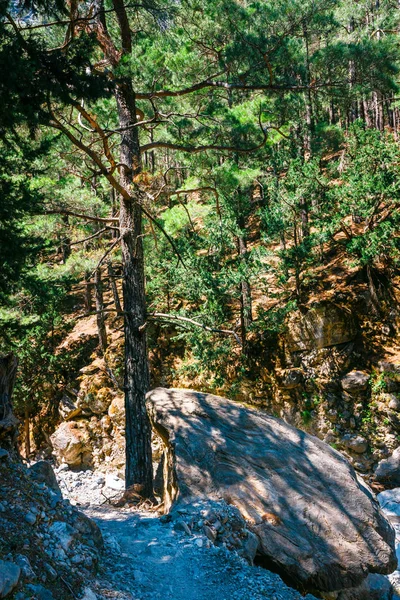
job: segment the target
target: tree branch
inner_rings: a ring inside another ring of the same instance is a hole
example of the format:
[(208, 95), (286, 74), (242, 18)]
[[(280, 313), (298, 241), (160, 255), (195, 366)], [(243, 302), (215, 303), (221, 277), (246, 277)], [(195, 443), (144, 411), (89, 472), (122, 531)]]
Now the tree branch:
[[(110, 222), (114, 222), (118, 223), (120, 219), (113, 217), (105, 218), (99, 217), (83, 214), (77, 213), (73, 211), (60, 209), (58, 210), (53, 210), (45, 211), (45, 214), (62, 214), (79, 218), (88, 219), (86, 220), (104, 223)], [(108, 229), (119, 229), (109, 226)]]
[(136, 99), (146, 99), (183, 96), (207, 88), (218, 88), (227, 90), (256, 91), (270, 91), (277, 92), (300, 91), (306, 91), (312, 89), (317, 89), (325, 87), (334, 87), (343, 86), (345, 82), (314, 82), (309, 85), (291, 85), (259, 84), (252, 84), (230, 83), (222, 81), (214, 81), (208, 79), (179, 90), (162, 90), (140, 93), (136, 93)]
[(249, 153), (257, 150), (264, 146), (267, 140), (268, 136), (267, 132), (263, 130), (264, 136), (262, 142), (250, 148), (240, 148), (233, 146), (208, 145), (196, 146), (185, 146), (168, 142), (157, 141), (146, 144), (141, 147), (142, 151), (147, 151), (156, 148), (165, 148), (185, 152), (194, 154), (210, 150), (243, 153)]
[(180, 321), (188, 323), (194, 325), (212, 333), (216, 333), (233, 336), (238, 344), (242, 345), (241, 341), (235, 331), (210, 327), (203, 324), (190, 318), (181, 316), (162, 313), (156, 313), (148, 314), (147, 318), (151, 320), (163, 319), (173, 321)]
[(72, 246), (80, 244), (86, 242), (99, 236), (110, 229), (116, 230), (120, 231), (119, 230), (118, 228), (110, 227), (105, 227), (92, 235), (88, 237), (82, 239), (75, 242), (70, 243), (70, 246)]

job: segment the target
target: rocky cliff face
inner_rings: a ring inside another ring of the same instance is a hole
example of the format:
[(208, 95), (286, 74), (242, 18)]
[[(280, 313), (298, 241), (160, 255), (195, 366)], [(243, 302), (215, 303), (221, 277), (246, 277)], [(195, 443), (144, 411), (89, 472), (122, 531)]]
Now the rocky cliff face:
[(273, 392), (269, 395), (267, 404), (270, 410), (290, 422), (317, 435), (346, 454), (357, 469), (363, 473), (371, 472), (378, 461), (389, 456), (399, 444), (398, 431), (400, 420), (400, 361), (396, 355), (397, 349), (396, 343), (400, 322), (394, 310), (389, 317), (390, 327), (381, 323), (371, 332), (371, 323), (362, 318), (362, 313), (357, 315), (347, 307), (330, 301), (316, 303), (302, 313), (293, 313), (287, 323), (287, 331), (280, 337), (277, 357), (272, 374)]
[(53, 449), (59, 463), (65, 463), (75, 469), (98, 468), (102, 470), (116, 470), (123, 474), (125, 458), (125, 444), (124, 431), (125, 421), (123, 393), (119, 387), (115, 377), (109, 375), (114, 373), (121, 355), (121, 347), (119, 339), (109, 353), (106, 359), (96, 357), (91, 364), (82, 368), (77, 381), (77, 388), (73, 394), (71, 390), (65, 392), (59, 404), (60, 424), (50, 438)]

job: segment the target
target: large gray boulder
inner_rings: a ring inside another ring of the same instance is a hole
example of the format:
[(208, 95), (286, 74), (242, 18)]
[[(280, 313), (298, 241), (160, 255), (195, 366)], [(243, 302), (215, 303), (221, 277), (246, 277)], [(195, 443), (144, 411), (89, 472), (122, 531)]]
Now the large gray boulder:
[(216, 396), (185, 390), (157, 388), (148, 394), (148, 407), (154, 428), (163, 439), (166, 446), (164, 462), (164, 500), (167, 511), (174, 502), (190, 503), (197, 499), (223, 500), (237, 507), (259, 540), (258, 552), (300, 587), (306, 590), (335, 591), (360, 585), (369, 573), (389, 573), (395, 569), (397, 562), (394, 547), (394, 530), (382, 513), (375, 497), (343, 456), (320, 440), (262, 412)]

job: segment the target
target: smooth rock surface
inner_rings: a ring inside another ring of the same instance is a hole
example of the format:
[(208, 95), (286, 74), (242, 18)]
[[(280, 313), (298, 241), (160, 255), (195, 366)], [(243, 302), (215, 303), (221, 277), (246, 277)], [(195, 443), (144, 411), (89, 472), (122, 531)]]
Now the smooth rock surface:
[(183, 504), (197, 498), (223, 500), (237, 507), (259, 539), (259, 551), (300, 586), (310, 590), (333, 591), (360, 585), (369, 572), (390, 573), (397, 565), (394, 547), (394, 530), (381, 512), (377, 501), (370, 489), (364, 484), (344, 457), (318, 439), (294, 428), (280, 420), (226, 399), (187, 390), (157, 388), (148, 394), (148, 407), (154, 427), (165, 441), (167, 449), (164, 464), (164, 500), (167, 507), (177, 499)]

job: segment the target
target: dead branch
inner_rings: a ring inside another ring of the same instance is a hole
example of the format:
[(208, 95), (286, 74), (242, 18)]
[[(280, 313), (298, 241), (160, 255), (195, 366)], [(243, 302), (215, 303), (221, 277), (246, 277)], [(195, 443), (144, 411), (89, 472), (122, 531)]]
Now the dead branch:
[[(58, 209), (60, 210), (54, 210), (46, 211), (45, 214), (62, 214), (79, 218), (86, 219), (90, 221), (105, 223), (112, 222), (119, 222), (119, 219), (114, 217), (105, 218), (101, 217), (97, 217), (89, 215), (78, 213), (73, 211)], [(109, 226), (108, 226), (107, 229), (119, 229)]]
[(72, 246), (87, 242), (99, 236), (110, 229), (117, 230), (119, 231), (119, 229), (114, 227), (110, 228), (109, 227), (105, 227), (94, 234), (85, 238), (82, 239), (75, 242), (70, 243), (70, 246)]
[(158, 312), (149, 314), (147, 318), (151, 320), (163, 319), (173, 321), (180, 321), (188, 323), (201, 328), (207, 331), (220, 334), (233, 336), (238, 344), (241, 346), (242, 344), (240, 339), (235, 331), (217, 328), (210, 327), (203, 324), (190, 318), (178, 315), (174, 315), (163, 313), (156, 313)]

